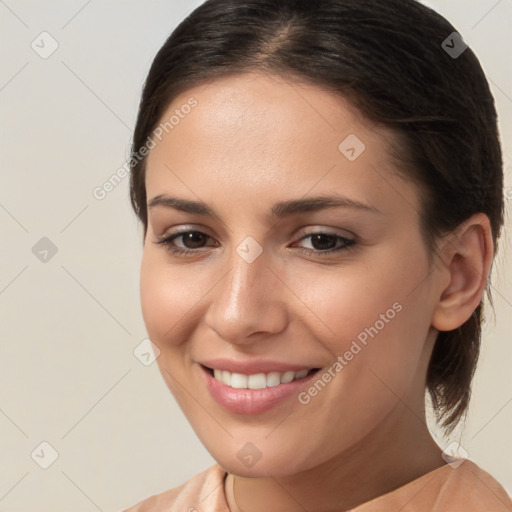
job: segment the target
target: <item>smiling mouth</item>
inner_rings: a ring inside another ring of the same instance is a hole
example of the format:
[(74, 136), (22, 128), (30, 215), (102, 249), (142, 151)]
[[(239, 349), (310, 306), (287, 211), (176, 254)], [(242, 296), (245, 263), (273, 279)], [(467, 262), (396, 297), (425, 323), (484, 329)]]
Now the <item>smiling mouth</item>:
[(278, 372), (274, 371), (266, 373), (245, 374), (210, 368), (206, 366), (201, 365), (213, 378), (229, 387), (237, 389), (261, 389), (278, 386), (284, 384), (303, 379), (318, 371), (320, 368), (314, 368), (297, 371)]

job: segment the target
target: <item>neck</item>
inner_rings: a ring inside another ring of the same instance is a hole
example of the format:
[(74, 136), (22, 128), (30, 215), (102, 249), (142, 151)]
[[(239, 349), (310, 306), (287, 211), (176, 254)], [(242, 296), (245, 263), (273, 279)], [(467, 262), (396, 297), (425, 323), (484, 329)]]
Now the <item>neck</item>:
[(417, 478), (446, 464), (441, 455), (441, 450), (433, 440), (425, 423), (424, 410), (420, 416), (399, 402), (395, 411), (380, 425), (373, 430), (370, 434), (346, 451), (327, 461), (320, 466), (280, 478), (269, 477), (259, 478), (250, 478), (228, 475), (226, 482), (226, 496), (231, 512), (255, 512), (263, 510), (267, 512), (297, 512), (305, 510), (326, 511), (343, 511), (348, 510), (408, 483)]

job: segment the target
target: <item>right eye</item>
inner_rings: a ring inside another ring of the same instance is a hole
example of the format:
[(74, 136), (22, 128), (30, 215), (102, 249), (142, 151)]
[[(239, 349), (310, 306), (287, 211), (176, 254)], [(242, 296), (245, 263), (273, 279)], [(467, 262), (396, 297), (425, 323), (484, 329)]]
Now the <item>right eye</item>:
[[(163, 245), (171, 254), (182, 255), (188, 255), (192, 253), (197, 253), (198, 249), (202, 249), (202, 243), (212, 238), (210, 236), (199, 231), (190, 230), (161, 237), (155, 243), (159, 245)], [(175, 246), (174, 241), (181, 239), (182, 239), (181, 243), (185, 245), (184, 247)]]

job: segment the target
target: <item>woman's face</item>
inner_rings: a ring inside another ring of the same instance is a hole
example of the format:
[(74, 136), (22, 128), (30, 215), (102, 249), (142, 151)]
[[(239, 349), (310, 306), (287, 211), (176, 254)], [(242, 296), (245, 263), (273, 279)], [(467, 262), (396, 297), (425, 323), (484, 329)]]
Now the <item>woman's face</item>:
[[(415, 186), (395, 176), (387, 144), (392, 135), (370, 125), (349, 104), (323, 89), (257, 73), (215, 80), (206, 86), (196, 87), (177, 97), (164, 115), (148, 157), (146, 183), (149, 219), (141, 270), (141, 298), (143, 315), (149, 337), (161, 352), (157, 360), (162, 376), (202, 442), (217, 461), (230, 472), (244, 476), (282, 476), (299, 472), (367, 447), (383, 433), (419, 420), (423, 409), (425, 374), (436, 332), (431, 324), (436, 301), (435, 273), (429, 273), (427, 252), (419, 231), (419, 200)], [(226, 372), (214, 372), (237, 388), (216, 380), (205, 366)], [(157, 241), (181, 233), (165, 246)], [(306, 375), (286, 372), (319, 369)], [(172, 248), (190, 251), (186, 254), (170, 252)], [(244, 389), (248, 385), (262, 389)]]

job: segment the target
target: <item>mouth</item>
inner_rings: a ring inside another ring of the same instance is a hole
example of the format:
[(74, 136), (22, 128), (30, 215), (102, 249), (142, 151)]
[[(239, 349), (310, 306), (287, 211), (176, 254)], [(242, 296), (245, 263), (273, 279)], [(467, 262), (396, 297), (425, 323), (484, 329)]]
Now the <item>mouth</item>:
[(273, 359), (268, 358), (227, 358), (220, 356), (195, 362), (194, 367), (198, 370), (202, 380), (211, 398), (224, 409), (232, 413), (246, 415), (255, 415), (269, 412), (273, 409), (284, 411), (303, 403), (299, 400), (300, 393), (317, 378), (316, 374), (320, 372), (323, 367), (291, 360), (285, 356)]
[(236, 389), (250, 389), (254, 390), (275, 387), (284, 384), (306, 379), (313, 374), (319, 371), (319, 368), (303, 369), (299, 371), (289, 371), (281, 372), (273, 371), (266, 373), (261, 372), (252, 374), (246, 374), (227, 371), (209, 367), (204, 365), (201, 365), (206, 372), (217, 381), (229, 387)]

